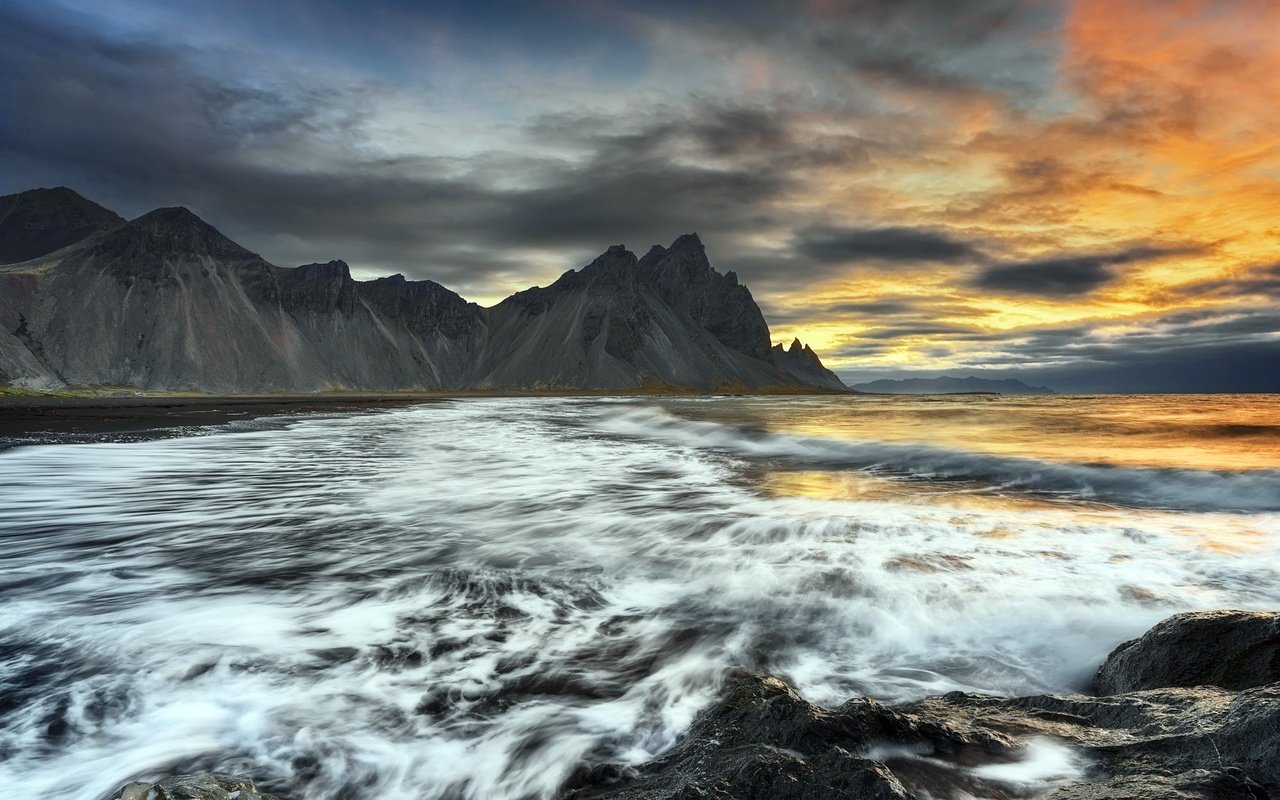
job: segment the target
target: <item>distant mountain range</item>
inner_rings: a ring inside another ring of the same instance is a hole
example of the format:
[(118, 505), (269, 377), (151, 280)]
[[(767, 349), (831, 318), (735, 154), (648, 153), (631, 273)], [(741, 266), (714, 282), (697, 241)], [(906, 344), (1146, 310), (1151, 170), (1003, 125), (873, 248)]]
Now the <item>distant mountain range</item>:
[(973, 376), (965, 377), (942, 376), (935, 378), (915, 378), (895, 380), (885, 379), (864, 383), (854, 384), (852, 388), (861, 392), (888, 394), (939, 394), (962, 393), (988, 393), (1034, 395), (1046, 395), (1057, 394), (1054, 390), (1041, 386), (1031, 386), (1015, 379), (986, 379)]
[(806, 345), (773, 346), (763, 314), (734, 273), (721, 274), (711, 267), (697, 234), (682, 235), (668, 249), (656, 245), (642, 258), (616, 245), (579, 270), (570, 270), (549, 286), (522, 291), (487, 309), (434, 282), (392, 277), (356, 282), (342, 260), (281, 269), (237, 244), (185, 208), (160, 208), (128, 222), (66, 188), (36, 190), (0, 198), (0, 264), (0, 298), (0, 383), (39, 388), (66, 385), (117, 386), (229, 393), (243, 392), (348, 390), (529, 389), (847, 390)]

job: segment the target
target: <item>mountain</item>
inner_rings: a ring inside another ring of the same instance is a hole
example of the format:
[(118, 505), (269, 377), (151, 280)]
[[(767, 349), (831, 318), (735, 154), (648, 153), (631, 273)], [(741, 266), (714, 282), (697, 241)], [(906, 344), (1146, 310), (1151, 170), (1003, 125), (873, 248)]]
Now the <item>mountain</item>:
[(13, 195), (0, 197), (0, 264), (18, 263), (47, 254), (80, 241), (92, 235), (124, 224), (125, 220), (114, 213), (88, 200), (66, 187), (58, 187), (50, 189), (40, 188)]
[(678, 238), (669, 248), (654, 247), (642, 260), (618, 244), (578, 271), (569, 271), (549, 286), (516, 293), (488, 312), (489, 333), (474, 381), (480, 387), (521, 386), (631, 388), (649, 383), (702, 388), (725, 386), (757, 388), (801, 383), (771, 361), (768, 326), (746, 287), (740, 285), (732, 272), (722, 276), (710, 266), (700, 239), (692, 234)]
[(1049, 395), (1057, 393), (1048, 387), (1028, 385), (1016, 379), (985, 379), (974, 376), (962, 377), (943, 376), (931, 379), (917, 378), (894, 380), (885, 379), (864, 383), (854, 384), (852, 388), (862, 392), (889, 394), (940, 394), (963, 393), (988, 393), (1034, 395)]
[(800, 363), (771, 349), (768, 326), (749, 292), (732, 273), (720, 274), (710, 264), (696, 234), (683, 235), (668, 248), (655, 247), (641, 259), (621, 246), (612, 247), (585, 267), (567, 272), (549, 286), (528, 289), (485, 310), (432, 281), (409, 281), (400, 275), (358, 282), (342, 260), (282, 269), (245, 249), (185, 208), (162, 208), (23, 262), (0, 267), (0, 382), (41, 388), (63, 385), (133, 386), (157, 390), (189, 389), (213, 393), (281, 391), (547, 388), (621, 390), (645, 387), (717, 390), (842, 388), (809, 350)]
[(803, 383), (847, 392), (848, 388), (837, 375), (825, 367), (815, 352), (808, 345), (804, 345), (796, 337), (788, 350), (781, 344), (773, 345), (772, 354), (774, 362)]

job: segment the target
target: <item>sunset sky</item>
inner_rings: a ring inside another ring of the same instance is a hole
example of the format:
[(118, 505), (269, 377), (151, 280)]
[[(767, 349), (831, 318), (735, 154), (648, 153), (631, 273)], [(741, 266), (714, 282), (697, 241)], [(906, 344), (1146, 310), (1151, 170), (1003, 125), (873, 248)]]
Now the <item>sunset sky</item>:
[(281, 266), (343, 258), (361, 278), (397, 272), (438, 281), (483, 305), (579, 266), (615, 242), (639, 251), (697, 230), (718, 270), (736, 271), (760, 303), (778, 341), (804, 338), (847, 380), (945, 373), (1007, 375), (1075, 390), (1245, 388), (1280, 381), (1280, 4), (1267, 0), (816, 0), (809, 2), (313, 2), (0, 0), (0, 194), (64, 184), (130, 218), (157, 206), (185, 204), (237, 241)]

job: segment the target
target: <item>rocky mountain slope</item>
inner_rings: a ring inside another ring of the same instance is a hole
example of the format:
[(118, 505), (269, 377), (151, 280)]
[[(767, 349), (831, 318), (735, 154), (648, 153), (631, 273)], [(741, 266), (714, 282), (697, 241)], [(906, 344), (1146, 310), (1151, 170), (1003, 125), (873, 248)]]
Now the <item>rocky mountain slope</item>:
[(696, 234), (679, 237), (670, 248), (654, 247), (643, 259), (617, 245), (580, 270), (571, 270), (548, 287), (527, 289), (486, 310), (431, 281), (409, 281), (400, 276), (356, 282), (343, 261), (280, 269), (245, 249), (184, 208), (158, 209), (127, 223), (68, 190), (38, 190), (0, 199), (0, 209), (27, 208), (23, 230), (40, 230), (43, 238), (15, 236), (8, 251), (29, 258), (0, 268), (0, 382), (33, 387), (96, 385), (221, 392), (545, 388), (621, 389), (654, 388), (761, 390), (844, 389), (809, 350), (801, 362), (771, 348), (768, 326), (746, 287), (713, 269)]

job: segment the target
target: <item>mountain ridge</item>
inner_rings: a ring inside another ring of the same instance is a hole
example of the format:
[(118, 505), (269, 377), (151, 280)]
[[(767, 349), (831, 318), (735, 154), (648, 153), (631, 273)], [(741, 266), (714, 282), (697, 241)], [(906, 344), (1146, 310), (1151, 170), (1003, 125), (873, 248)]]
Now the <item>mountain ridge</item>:
[[(230, 239), (187, 208), (160, 208), (104, 229), (66, 231), (51, 239), (59, 242), (84, 232), (83, 239), (0, 269), (0, 383), (37, 387), (67, 385), (130, 386), (228, 393), (259, 391), (529, 389), (630, 390), (652, 385), (691, 390), (847, 390), (814, 370), (796, 372), (775, 358), (766, 321), (748, 290), (734, 274), (715, 271), (697, 234), (680, 235), (669, 247), (653, 246), (642, 259), (619, 244), (546, 286), (524, 290), (484, 309), (437, 283), (397, 275), (359, 281), (343, 260), (278, 267)], [(89, 202), (71, 192), (60, 199), (77, 207)]]
[(0, 264), (19, 263), (51, 253), (98, 233), (125, 223), (123, 218), (66, 187), (32, 189), (19, 194), (0, 197)]
[(989, 379), (970, 375), (965, 377), (943, 376), (931, 378), (883, 379), (875, 381), (853, 384), (851, 388), (868, 393), (895, 394), (996, 393), (1000, 394), (1049, 395), (1058, 394), (1054, 390), (1043, 386), (1032, 386), (1016, 379)]

